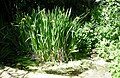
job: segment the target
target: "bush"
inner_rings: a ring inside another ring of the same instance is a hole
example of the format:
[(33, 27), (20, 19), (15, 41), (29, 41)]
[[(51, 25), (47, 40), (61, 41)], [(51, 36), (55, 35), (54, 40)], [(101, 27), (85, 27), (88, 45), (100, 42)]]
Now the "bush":
[(120, 16), (120, 12), (119, 14), (120, 8), (120, 3), (118, 1), (114, 0), (104, 0), (102, 4), (98, 7), (96, 11), (94, 10), (93, 14), (92, 18), (93, 16), (92, 20), (96, 22), (93, 23), (95, 24), (95, 28), (94, 33), (95, 31), (96, 35), (95, 37), (98, 41), (95, 46), (96, 46), (97, 54), (98, 52), (99, 56), (105, 59), (107, 59), (105, 60), (111, 63), (112, 64), (108, 64), (110, 65), (110, 70), (113, 76), (113, 78), (119, 78), (120, 76), (119, 74), (120, 72), (118, 69), (119, 69), (120, 59), (120, 51), (119, 53), (120, 49), (119, 45), (120, 43), (119, 44), (120, 40), (120, 21), (119, 23), (120, 19), (119, 20)]

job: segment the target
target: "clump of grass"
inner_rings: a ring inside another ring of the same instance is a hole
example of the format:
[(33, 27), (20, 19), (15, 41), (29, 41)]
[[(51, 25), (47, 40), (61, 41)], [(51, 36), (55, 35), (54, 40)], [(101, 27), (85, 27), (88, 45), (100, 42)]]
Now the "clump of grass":
[(18, 21), (16, 21), (20, 24), (18, 25), (20, 33), (20, 37), (19, 35), (20, 41), (21, 49), (25, 51), (32, 51), (36, 54), (38, 59), (41, 61), (67, 61), (71, 59), (73, 59), (80, 56), (73, 55), (73, 53), (79, 53), (79, 50), (78, 45), (79, 45), (81, 41), (80, 38), (82, 35), (80, 35), (80, 33), (82, 30), (80, 22), (79, 23), (80, 19), (81, 18), (77, 17), (74, 20), (70, 19), (71, 9), (68, 9), (66, 12), (63, 8), (63, 10), (60, 10), (60, 8), (57, 8), (51, 11), (47, 11), (46, 13), (45, 9), (41, 10), (33, 10), (32, 14), (30, 15), (25, 15), (20, 22)]

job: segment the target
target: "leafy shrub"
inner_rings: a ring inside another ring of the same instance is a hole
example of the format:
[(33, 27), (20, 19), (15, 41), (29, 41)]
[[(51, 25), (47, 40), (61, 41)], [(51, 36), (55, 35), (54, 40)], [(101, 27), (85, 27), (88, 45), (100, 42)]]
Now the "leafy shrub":
[(119, 46), (120, 42), (119, 44), (120, 40), (120, 21), (119, 23), (120, 19), (120, 3), (118, 1), (114, 0), (104, 0), (102, 4), (96, 9), (96, 12), (94, 9), (92, 21), (93, 20), (95, 21), (94, 25), (95, 23), (95, 28), (94, 33), (95, 31), (96, 35), (95, 37), (98, 41), (95, 46), (96, 46), (97, 54), (98, 52), (99, 56), (105, 59), (111, 63), (110, 66), (110, 70), (113, 76), (113, 78), (118, 78), (120, 77), (119, 73), (120, 71), (117, 69), (119, 69), (120, 59), (120, 48)]
[[(120, 21), (119, 17), (120, 19), (120, 14), (119, 12), (120, 8), (118, 7), (117, 2), (111, 1), (113, 2), (108, 2), (107, 5), (103, 5), (101, 8), (103, 9), (99, 12), (101, 12), (99, 24), (95, 25), (97, 26), (95, 30), (96, 34), (97, 32), (97, 37), (99, 41), (97, 45), (97, 47), (101, 47), (103, 49), (106, 47), (110, 47), (112, 45), (120, 44), (118, 43), (120, 38), (119, 39), (120, 34), (119, 36), (120, 32), (119, 33), (120, 26), (120, 22), (118, 21)], [(120, 48), (116, 46), (116, 50), (118, 48)]]

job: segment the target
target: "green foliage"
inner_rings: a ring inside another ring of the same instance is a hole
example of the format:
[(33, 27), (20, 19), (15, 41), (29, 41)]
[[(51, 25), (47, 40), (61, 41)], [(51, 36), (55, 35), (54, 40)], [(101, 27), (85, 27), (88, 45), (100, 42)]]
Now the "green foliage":
[[(89, 13), (87, 12), (91, 10), (88, 10), (88, 8), (90, 9), (91, 8), (87, 6), (87, 2), (82, 0), (72, 0), (74, 1), (66, 0), (43, 0), (45, 1), (37, 0), (32, 1), (30, 0), (21, 0), (11, 1), (7, 0), (2, 2), (2, 7), (6, 7), (3, 9), (2, 8), (3, 13), (1, 13), (1, 18), (0, 20), (1, 24), (5, 21), (4, 20), (8, 22), (8, 20), (11, 21), (14, 19), (15, 19), (14, 24), (20, 24), (20, 26), (18, 25), (13, 26), (9, 25), (7, 26), (1, 25), (0, 29), (0, 34), (1, 32), (0, 39), (1, 43), (0, 41), (1, 58), (9, 58), (9, 54), (13, 56), (16, 55), (21, 55), (28, 54), (25, 52), (34, 52), (34, 51), (41, 54), (45, 57), (46, 61), (48, 60), (52, 60), (52, 58), (54, 55), (55, 59), (54, 57), (53, 59), (56, 60), (64, 58), (67, 62), (72, 56), (72, 59), (81, 59), (79, 58), (84, 56), (83, 55), (85, 53), (87, 53), (90, 51), (92, 42), (91, 35), (89, 35), (89, 32), (85, 32), (83, 31), (87, 29), (83, 27), (79, 21), (84, 19)], [(37, 7), (40, 6), (41, 8), (45, 8), (46, 12), (44, 11), (35, 11), (31, 12), (32, 9)], [(76, 16), (77, 15), (84, 14), (80, 16), (82, 17), (80, 18), (78, 17), (72, 20), (71, 18), (70, 20), (71, 13)], [(57, 10), (51, 10), (57, 6), (66, 8), (64, 9), (66, 10), (55, 9)], [(72, 7), (72, 10), (69, 15), (69, 11), (66, 9)], [(24, 17), (23, 18), (24, 14), (28, 14), (26, 13), (30, 14)], [(47, 12), (48, 8), (51, 11)], [(57, 52), (61, 53), (59, 54), (57, 56)], [(46, 29), (51, 31), (43, 31), (46, 30)], [(42, 52), (41, 49), (45, 51)], [(39, 26), (42, 25), (43, 27)], [(59, 25), (58, 27), (56, 26)], [(51, 28), (49, 27), (52, 26)], [(49, 37), (47, 36), (50, 35)], [(15, 15), (16, 13), (16, 17)], [(25, 21), (24, 19), (25, 17)], [(47, 22), (46, 20), (47, 18)], [(55, 23), (55, 27), (54, 25)], [(35, 28), (34, 26), (35, 24)], [(47, 40), (47, 44), (46, 42)], [(81, 54), (79, 53), (83, 53)]]
[[(71, 16), (75, 17), (87, 12), (89, 10), (94, 8), (92, 7), (94, 7), (99, 4), (96, 4), (95, 0), (17, 0), (14, 2), (12, 3), (17, 7), (14, 8), (13, 6), (12, 9), (13, 9), (17, 11), (17, 12), (24, 13), (31, 13), (31, 12), (33, 8), (36, 9), (37, 9), (38, 6), (42, 8), (40, 9), (46, 8), (46, 10), (50, 10), (55, 9), (56, 5), (58, 7), (64, 7), (67, 11), (68, 8), (72, 8), (71, 14), (72, 12)], [(89, 17), (88, 19), (90, 19)]]
[(19, 56), (19, 57), (15, 59), (16, 63), (14, 66), (15, 67), (21, 69), (28, 70), (29, 69), (28, 66), (37, 66), (38, 64), (38, 62), (36, 61), (31, 60), (31, 58), (27, 56)]
[[(120, 48), (120, 24), (119, 20), (120, 22), (120, 4), (118, 1), (112, 0), (104, 0), (100, 5), (92, 11), (92, 18), (90, 22), (86, 22), (83, 24), (80, 23), (82, 19), (83, 18), (76, 17), (74, 20), (70, 19), (70, 10), (67, 10), (67, 12), (63, 11), (65, 10), (56, 9), (51, 11), (45, 12), (45, 10), (37, 11), (34, 10), (32, 14), (30, 15), (25, 15), (25, 17), (20, 21), (18, 21), (19, 25), (20, 33), (20, 42), (21, 48), (22, 50), (31, 51), (31, 50), (37, 54), (40, 61), (57, 61), (61, 60), (63, 61), (67, 61), (71, 59), (75, 59), (80, 58), (84, 54), (87, 55), (87, 53), (91, 52), (91, 50), (95, 48), (100, 57), (104, 58), (107, 61), (111, 63), (110, 65), (109, 63), (110, 70), (113, 76), (113, 78), (119, 78), (120, 75), (119, 74), (120, 71), (118, 70), (120, 67), (119, 68), (120, 62), (120, 52), (119, 54)], [(82, 55), (81, 53), (83, 52), (83, 54)]]
[(120, 62), (120, 45), (119, 47), (120, 43), (120, 11), (119, 13), (120, 9), (120, 3), (118, 1), (112, 0), (106, 0), (97, 8), (96, 12), (94, 9), (93, 16), (92, 20), (95, 21), (95, 29), (94, 31), (96, 35), (95, 37), (98, 41), (98, 43), (96, 43), (96, 48), (97, 52), (99, 55), (101, 57), (105, 59), (111, 63), (109, 66), (110, 66), (110, 70), (113, 76), (113, 78), (119, 78), (120, 76), (119, 74), (120, 72), (118, 69), (120, 68), (119, 66)]
[[(36, 59), (41, 62), (52, 61), (66, 61), (64, 62), (71, 60), (79, 59), (88, 55), (92, 50), (92, 49), (96, 49), (96, 50), (100, 57), (104, 58), (107, 61), (111, 63), (109, 64), (110, 70), (111, 74), (112, 72), (113, 78), (119, 78), (120, 76), (120, 44), (120, 2), (117, 0), (102, 0), (100, 5), (92, 10), (92, 19), (88, 22), (85, 21), (84, 18), (91, 19), (88, 17), (91, 11), (92, 6), (86, 4), (85, 0), (75, 0), (69, 1), (65, 0), (44, 0), (43, 2), (40, 0), (30, 1), (32, 0), (18, 0), (13, 2), (8, 1), (8, 3), (12, 5), (7, 5), (7, 1), (3, 1), (6, 3), (6, 14), (3, 16), (1, 14), (0, 24), (4, 23), (3, 22), (3, 18), (5, 18), (5, 15), (8, 15), (8, 16), (13, 15), (12, 18), (13, 17), (15, 12), (14, 11), (17, 11), (16, 18), (14, 23), (14, 27), (10, 25), (6, 26), (7, 25), (1, 25), (0, 30), (0, 59), (3, 61), (9, 62), (13, 61), (15, 55), (17, 57), (17, 55), (21, 54), (20, 58), (18, 58), (16, 60), (18, 64), (18, 68), (21, 67), (25, 67), (30, 64), (34, 66), (35, 62), (30, 61)], [(38, 9), (39, 10), (33, 10), (32, 13), (27, 14), (23, 12), (29, 12), (38, 5), (43, 8), (47, 8), (42, 10)], [(62, 10), (59, 8), (52, 10), (56, 5), (62, 7), (67, 8), (72, 7), (72, 9)], [(79, 17), (74, 18), (76, 19), (70, 19), (71, 13), (75, 16), (80, 14), (84, 14)], [(32, 52), (32, 54), (30, 54), (31, 58), (26, 57)], [(13, 11), (12, 11), (10, 10), (13, 9), (17, 9)], [(17, 7), (13, 7), (13, 6), (13, 5)], [(9, 10), (7, 9), (12, 8)], [(26, 56), (22, 56), (25, 55), (26, 53)]]
[[(25, 16), (19, 23), (19, 29), (20, 37), (19, 35), (20, 41), (20, 48), (24, 51), (32, 51), (36, 53), (34, 54), (40, 55), (36, 58), (39, 58), (40, 61), (61, 61), (68, 61), (72, 56), (71, 54), (75, 52), (79, 53), (79, 47), (77, 47), (82, 45), (80, 45), (81, 39), (79, 38), (84, 36), (83, 34), (82, 36), (82, 28), (79, 26), (81, 26), (79, 22), (80, 17), (77, 17), (73, 20), (70, 19), (71, 9), (66, 12), (63, 10), (65, 9), (61, 10), (56, 8), (56, 9), (51, 12), (50, 11), (46, 12), (45, 11), (44, 9), (40, 11), (39, 9), (37, 13), (34, 9), (33, 12), (31, 15), (25, 15)], [(81, 34), (79, 34), (80, 32)]]
[(14, 33), (12, 33), (16, 31), (12, 30), (15, 28), (13, 27), (12, 26), (7, 24), (2, 24), (1, 22), (0, 29), (0, 62), (6, 64), (7, 62), (10, 66), (12, 62), (13, 63), (16, 56), (16, 55), (17, 46), (16, 48), (17, 44), (15, 37), (16, 38)]

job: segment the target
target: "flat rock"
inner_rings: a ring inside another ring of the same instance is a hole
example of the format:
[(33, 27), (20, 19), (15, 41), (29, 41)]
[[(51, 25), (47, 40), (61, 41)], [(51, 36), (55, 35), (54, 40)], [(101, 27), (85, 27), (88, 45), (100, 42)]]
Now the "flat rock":
[(10, 76), (7, 72), (3, 72), (0, 76), (0, 78), (11, 78), (11, 74)]

